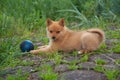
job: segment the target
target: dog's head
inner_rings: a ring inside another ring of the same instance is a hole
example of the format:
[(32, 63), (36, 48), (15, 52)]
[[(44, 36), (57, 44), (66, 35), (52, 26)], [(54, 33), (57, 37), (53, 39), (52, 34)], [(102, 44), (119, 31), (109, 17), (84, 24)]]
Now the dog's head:
[(53, 41), (57, 41), (57, 40), (61, 39), (62, 35), (63, 37), (64, 29), (64, 19), (60, 19), (59, 21), (52, 21), (51, 19), (47, 19), (47, 33), (48, 37), (52, 39)]

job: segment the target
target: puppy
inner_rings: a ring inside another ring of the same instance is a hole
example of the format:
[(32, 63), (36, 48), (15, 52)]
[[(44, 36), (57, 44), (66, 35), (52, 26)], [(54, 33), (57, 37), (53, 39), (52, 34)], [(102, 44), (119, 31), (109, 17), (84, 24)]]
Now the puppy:
[(90, 29), (83, 31), (73, 31), (67, 28), (65, 25), (64, 19), (60, 19), (59, 21), (52, 21), (51, 19), (47, 19), (47, 34), (50, 40), (49, 43), (49, 45), (43, 46), (38, 49), (39, 50), (34, 50), (30, 51), (30, 53), (35, 54), (37, 54), (41, 52), (46, 53), (50, 53), (61, 50), (62, 51), (66, 52), (70, 52), (74, 50), (76, 50), (80, 53), (87, 53), (91, 51), (93, 51), (97, 49), (104, 39), (105, 38), (104, 33), (102, 30), (98, 29)]

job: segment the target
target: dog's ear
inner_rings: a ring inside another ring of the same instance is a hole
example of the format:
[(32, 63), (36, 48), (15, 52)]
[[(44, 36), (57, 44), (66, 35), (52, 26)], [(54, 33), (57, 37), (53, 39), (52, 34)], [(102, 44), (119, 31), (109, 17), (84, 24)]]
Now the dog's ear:
[(52, 21), (49, 17), (46, 22), (47, 23), (47, 27), (52, 24)]
[(59, 20), (59, 25), (60, 25), (64, 27), (64, 18), (63, 18)]

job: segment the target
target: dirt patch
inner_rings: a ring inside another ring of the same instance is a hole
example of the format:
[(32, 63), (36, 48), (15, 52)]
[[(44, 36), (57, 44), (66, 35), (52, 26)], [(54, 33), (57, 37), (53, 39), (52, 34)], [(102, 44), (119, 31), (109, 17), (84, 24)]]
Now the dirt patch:
[(60, 79), (58, 80), (107, 80), (106, 76), (104, 74), (90, 70), (77, 70), (73, 71), (69, 71), (64, 73), (60, 75)]

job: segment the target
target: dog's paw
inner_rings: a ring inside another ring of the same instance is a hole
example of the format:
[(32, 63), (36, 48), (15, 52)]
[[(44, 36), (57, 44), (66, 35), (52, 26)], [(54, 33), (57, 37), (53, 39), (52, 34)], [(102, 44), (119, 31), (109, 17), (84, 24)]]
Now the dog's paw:
[(78, 50), (78, 54), (83, 54), (83, 52), (79, 51)]
[(88, 53), (92, 51), (86, 50), (81, 50), (77, 52), (79, 53), (78, 54)]
[(31, 50), (30, 53), (33, 54), (38, 54), (40, 52), (37, 50)]

